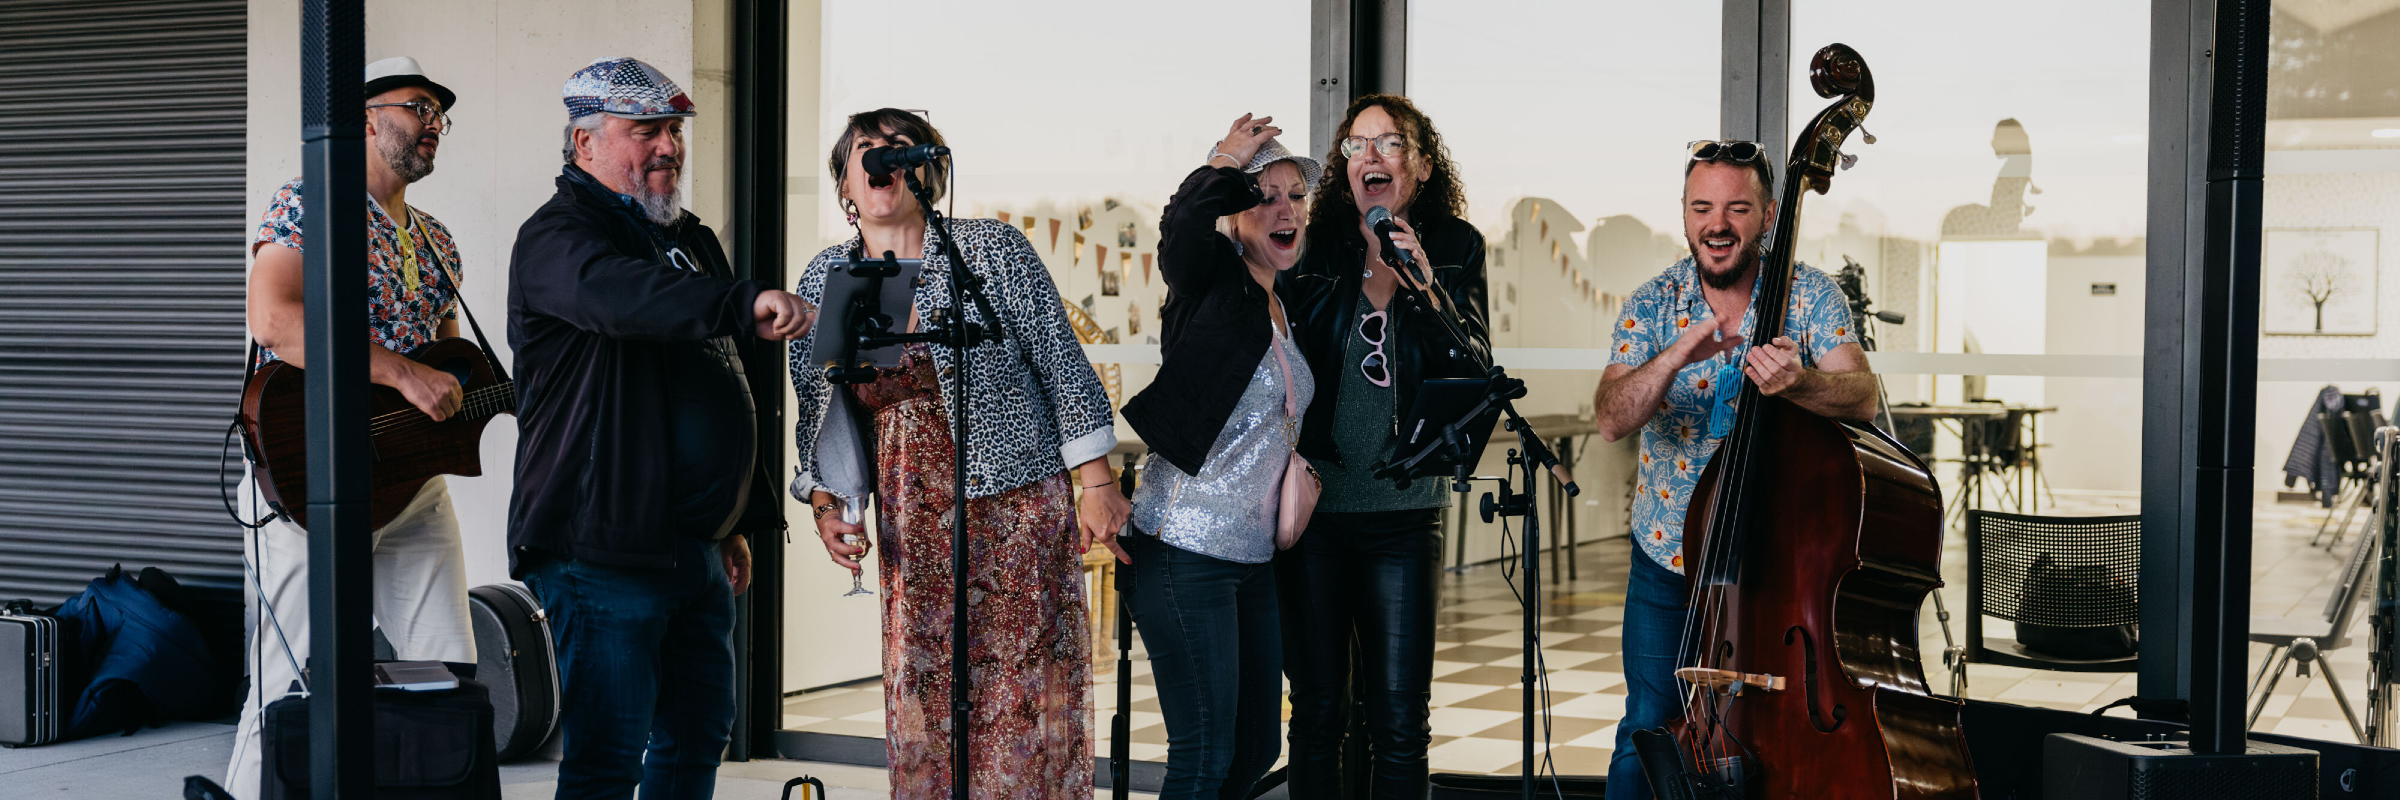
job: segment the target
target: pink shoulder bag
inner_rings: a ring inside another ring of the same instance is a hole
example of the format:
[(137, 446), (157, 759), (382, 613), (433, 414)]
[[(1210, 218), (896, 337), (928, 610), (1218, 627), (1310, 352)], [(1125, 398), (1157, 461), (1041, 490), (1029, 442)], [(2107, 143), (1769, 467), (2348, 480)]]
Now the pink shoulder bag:
[(1280, 336), (1270, 340), (1270, 349), (1274, 352), (1284, 379), (1287, 417), (1285, 425), (1288, 439), (1293, 445), (1280, 486), (1276, 543), (1278, 551), (1292, 548), (1306, 529), (1322, 491), (1321, 480), (1312, 465), (1296, 451), (1300, 411), (1297, 407), (1293, 384)]

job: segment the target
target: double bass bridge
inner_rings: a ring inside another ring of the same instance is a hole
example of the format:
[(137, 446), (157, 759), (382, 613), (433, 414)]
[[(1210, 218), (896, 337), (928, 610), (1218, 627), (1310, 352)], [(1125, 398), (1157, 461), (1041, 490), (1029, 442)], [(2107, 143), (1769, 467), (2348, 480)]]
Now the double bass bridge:
[(1677, 678), (1695, 686), (1713, 690), (1725, 690), (1737, 696), (1746, 691), (1776, 692), (1785, 689), (1785, 678), (1763, 673), (1745, 673), (1729, 670), (1700, 667), (1687, 667), (1676, 670)]

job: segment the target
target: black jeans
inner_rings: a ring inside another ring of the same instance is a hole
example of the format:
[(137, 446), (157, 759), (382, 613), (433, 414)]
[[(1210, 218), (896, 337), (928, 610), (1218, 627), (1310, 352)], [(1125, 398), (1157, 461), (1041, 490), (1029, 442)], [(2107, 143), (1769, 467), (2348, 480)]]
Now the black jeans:
[(1187, 551), (1144, 534), (1121, 539), (1132, 559), (1133, 584), (1130, 613), (1149, 655), (1168, 740), (1168, 769), (1159, 797), (1163, 800), (1247, 800), (1254, 783), (1270, 769), (1280, 752), (1281, 652), (1276, 588), (1270, 564), (1243, 564)]
[(1291, 703), (1289, 782), (1291, 796), (1332, 800), (1349, 796), (1340, 763), (1347, 728), (1354, 647), (1372, 759), (1370, 797), (1421, 800), (1429, 794), (1428, 767), (1430, 683), (1441, 558), (1440, 508), (1403, 511), (1317, 514), (1297, 546), (1277, 556), (1276, 572), (1283, 599), (1284, 645)]

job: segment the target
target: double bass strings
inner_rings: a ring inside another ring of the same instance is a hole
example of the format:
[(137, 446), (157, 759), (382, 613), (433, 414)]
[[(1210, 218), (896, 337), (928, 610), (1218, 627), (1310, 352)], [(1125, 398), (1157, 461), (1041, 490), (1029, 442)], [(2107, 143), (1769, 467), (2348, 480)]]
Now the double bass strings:
[[(1717, 457), (1734, 459), (1718, 470), (1719, 481), (1709, 503), (1710, 519), (1691, 592), (1700, 595), (1692, 605), (1700, 612), (1687, 618), (1676, 663), (1699, 666), (1723, 631), (1729, 593), (1739, 581), (1738, 566), (1748, 521), (1743, 516), (1754, 482), (1753, 456), (1758, 450), (1760, 414), (1740, 413), (1733, 433), (1723, 440)], [(1705, 682), (1686, 689), (1687, 707), (1706, 710), (1704, 718), (1687, 724), (1686, 733), (1698, 740), (1691, 749), (1701, 761), (1693, 766), (1703, 774), (1714, 774), (1734, 748), (1749, 749), (1726, 727), (1725, 718), (1736, 696), (1734, 687)], [(1792, 273), (1787, 255), (1779, 259), (1771, 252), (1761, 259), (1759, 279), (1768, 283), (1760, 288), (1750, 347), (1756, 347), (1758, 331), (1782, 332)], [(1745, 373), (1736, 412), (1760, 407), (1764, 396)], [(1789, 237), (1779, 224), (1778, 240)]]

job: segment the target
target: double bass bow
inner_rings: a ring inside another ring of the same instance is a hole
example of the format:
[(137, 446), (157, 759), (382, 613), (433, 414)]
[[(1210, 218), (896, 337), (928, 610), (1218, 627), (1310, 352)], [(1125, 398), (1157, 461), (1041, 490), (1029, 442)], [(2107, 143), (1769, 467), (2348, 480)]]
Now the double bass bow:
[[(1683, 717), (1664, 731), (1634, 734), (1646, 774), (1662, 798), (1700, 800), (1767, 798), (1976, 798), (1977, 786), (1961, 723), (1962, 702), (1930, 695), (1918, 652), (1917, 615), (1926, 594), (1939, 587), (1943, 516), (1939, 489), (1925, 462), (1879, 429), (1817, 415), (1744, 381), (1733, 428), (1701, 476), (1688, 509), (1684, 550), (1691, 609), (1679, 648), (1677, 671), (1687, 699)], [(1807, 192), (1825, 193), (1837, 169), (1854, 161), (1840, 147), (1871, 109), (1875, 94), (1868, 66), (1855, 50), (1837, 42), (1817, 52), (1810, 63), (1812, 87), (1833, 102), (1800, 131), (1793, 148), (1771, 248), (1760, 258), (1752, 342), (1767, 342), (1786, 327), (1800, 206)]]

